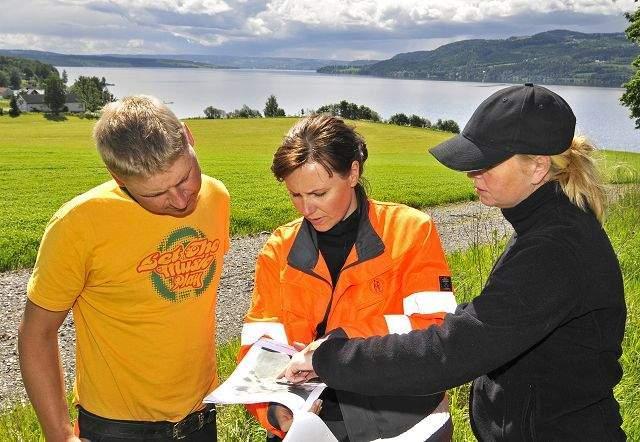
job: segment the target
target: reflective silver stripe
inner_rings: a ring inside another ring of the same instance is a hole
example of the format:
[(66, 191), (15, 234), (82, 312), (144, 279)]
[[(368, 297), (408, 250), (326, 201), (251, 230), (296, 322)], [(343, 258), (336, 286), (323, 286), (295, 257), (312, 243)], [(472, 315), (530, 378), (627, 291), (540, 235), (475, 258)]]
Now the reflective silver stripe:
[(405, 315), (384, 315), (387, 325), (389, 334), (402, 334), (410, 332), (412, 329), (411, 323), (409, 317)]
[(417, 314), (429, 314), (441, 312), (454, 313), (457, 306), (453, 292), (435, 292), (437, 291), (429, 292), (425, 291), (412, 294), (403, 299), (403, 306), (404, 314), (408, 315)]
[(288, 341), (283, 323), (275, 322), (248, 322), (243, 324), (241, 335), (241, 345), (251, 345), (264, 336), (268, 336), (272, 339), (287, 345)]
[(390, 438), (378, 439), (372, 442), (379, 442), (383, 441), (390, 442), (406, 442), (425, 441), (443, 427), (447, 423), (450, 418), (448, 397), (445, 393), (445, 397), (434, 411), (407, 431), (397, 436)]

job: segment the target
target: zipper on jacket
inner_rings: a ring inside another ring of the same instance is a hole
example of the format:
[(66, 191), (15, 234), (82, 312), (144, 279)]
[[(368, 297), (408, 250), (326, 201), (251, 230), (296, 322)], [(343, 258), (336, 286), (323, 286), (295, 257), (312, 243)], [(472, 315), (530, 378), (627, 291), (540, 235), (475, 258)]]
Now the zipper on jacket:
[(536, 407), (536, 390), (534, 384), (528, 384), (529, 392), (527, 400), (522, 417), (522, 424), (521, 429), (524, 440), (534, 442), (536, 441), (535, 421)]
[(331, 311), (334, 295), (335, 290), (335, 286), (332, 286), (331, 296), (327, 305), (324, 316), (321, 322), (316, 325), (316, 334), (314, 340), (316, 340), (322, 337), (326, 334), (326, 329), (328, 322), (329, 316)]

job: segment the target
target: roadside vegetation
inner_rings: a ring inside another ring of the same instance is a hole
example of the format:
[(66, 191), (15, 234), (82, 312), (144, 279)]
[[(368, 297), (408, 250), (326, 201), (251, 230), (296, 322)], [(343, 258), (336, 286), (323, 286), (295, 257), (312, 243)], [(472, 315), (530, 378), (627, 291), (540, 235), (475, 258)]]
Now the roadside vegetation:
[[(70, 116), (67, 120), (60, 122), (48, 121), (38, 114), (28, 113), (18, 118), (0, 117), (0, 173), (3, 177), (0, 186), (3, 197), (0, 201), (0, 271), (31, 267), (34, 262), (40, 238), (49, 219), (63, 203), (110, 178), (101, 162), (91, 139), (93, 121)], [(292, 118), (261, 119), (246, 120), (214, 120), (196, 119), (187, 121), (194, 134), (203, 172), (223, 181), (231, 193), (232, 209), (232, 235), (240, 235), (268, 231), (296, 216), (283, 185), (277, 182), (269, 172), (273, 153), (290, 127), (296, 120)], [(465, 175), (452, 172), (440, 165), (426, 152), (428, 148), (453, 135), (444, 132), (359, 121), (353, 123), (366, 138), (370, 156), (364, 168), (369, 181), (372, 196), (377, 199), (395, 201), (419, 208), (475, 198), (472, 187)], [(629, 182), (631, 176), (628, 171), (640, 169), (640, 155), (626, 152), (605, 152), (603, 165), (613, 182)]]
[[(366, 121), (378, 123), (380, 122), (394, 125), (421, 128), (429, 128), (447, 132), (460, 133), (459, 125), (453, 120), (445, 120), (439, 119), (433, 125), (429, 119), (413, 114), (409, 116), (403, 113), (396, 113), (387, 120), (382, 119), (378, 113), (367, 106), (341, 100), (340, 102), (323, 105), (316, 109), (307, 109), (306, 114), (317, 113), (327, 113), (348, 120)], [(210, 119), (259, 118), (263, 116), (258, 109), (252, 109), (246, 104), (241, 108), (230, 112), (210, 106), (204, 109), (205, 118)], [(286, 117), (285, 109), (280, 108), (274, 95), (270, 95), (265, 103), (264, 114), (265, 118)], [(305, 116), (305, 110), (301, 109), (300, 114), (291, 116)]]
[[(640, 440), (640, 398), (637, 393), (640, 382), (640, 367), (637, 362), (640, 358), (640, 232), (637, 227), (640, 220), (640, 190), (635, 183), (635, 190), (631, 190), (611, 208), (606, 224), (606, 229), (617, 252), (623, 272), (628, 310), (628, 317), (621, 361), (624, 373), (622, 380), (615, 390), (616, 397), (620, 403), (624, 422), (623, 427), (630, 441)], [(483, 245), (474, 245), (467, 250), (450, 254), (448, 259), (452, 269), (458, 302), (468, 301), (478, 294), (495, 260), (502, 250), (505, 240), (496, 237), (492, 243)], [(264, 430), (249, 416), (242, 406), (218, 406), (218, 433), (220, 441), (251, 441), (262, 442), (265, 438)], [(27, 404), (14, 407), (0, 415), (0, 442), (19, 441), (35, 441), (40, 439), (39, 428), (32, 408)], [(468, 406), (469, 384), (449, 391), (455, 430), (454, 441), (475, 441), (469, 425)], [(220, 379), (225, 380), (235, 367), (235, 356), (239, 347), (238, 340), (220, 345), (218, 355)], [(72, 415), (75, 411), (70, 407)]]

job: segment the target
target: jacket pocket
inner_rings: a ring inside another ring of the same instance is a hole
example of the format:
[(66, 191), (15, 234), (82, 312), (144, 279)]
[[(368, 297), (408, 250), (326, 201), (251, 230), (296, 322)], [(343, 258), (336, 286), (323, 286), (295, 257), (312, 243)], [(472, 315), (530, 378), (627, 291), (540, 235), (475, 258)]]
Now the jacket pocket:
[(368, 280), (352, 288), (356, 290), (355, 296), (351, 296), (352, 304), (352, 308), (356, 310), (363, 310), (376, 311), (370, 308), (377, 308), (377, 314), (382, 313), (385, 306), (390, 302), (395, 313), (402, 314), (402, 300), (399, 275), (395, 272), (391, 271), (387, 271)]
[(529, 389), (523, 412), (521, 429), (523, 440), (533, 442), (537, 441), (535, 428), (536, 422), (536, 389), (534, 384), (529, 384)]

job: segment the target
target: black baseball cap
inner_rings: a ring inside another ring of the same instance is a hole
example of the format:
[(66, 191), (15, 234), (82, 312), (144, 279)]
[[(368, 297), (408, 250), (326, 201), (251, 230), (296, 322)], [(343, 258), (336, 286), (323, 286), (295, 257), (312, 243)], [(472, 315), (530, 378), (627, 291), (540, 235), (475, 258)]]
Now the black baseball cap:
[(492, 167), (516, 154), (553, 155), (561, 153), (570, 147), (574, 135), (576, 119), (571, 108), (563, 98), (548, 89), (540, 86), (527, 83), (523, 85), (507, 87), (494, 93), (479, 105), (461, 133), (430, 149), (430, 153), (440, 162), (449, 168), (461, 171), (473, 171)]

